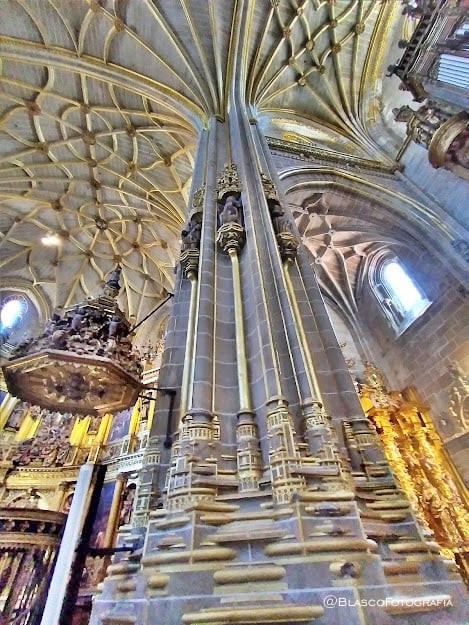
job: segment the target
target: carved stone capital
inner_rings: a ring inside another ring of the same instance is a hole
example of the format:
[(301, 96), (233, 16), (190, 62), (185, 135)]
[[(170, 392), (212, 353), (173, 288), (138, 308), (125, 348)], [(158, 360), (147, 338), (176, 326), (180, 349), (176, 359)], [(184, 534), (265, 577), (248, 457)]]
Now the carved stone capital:
[(283, 232), (279, 232), (276, 236), (277, 241), (279, 246), (280, 253), (282, 260), (294, 260), (296, 257), (298, 248), (300, 244), (300, 240), (297, 236), (290, 232), (285, 231)]
[(276, 188), (272, 180), (263, 173), (261, 173), (261, 180), (266, 198), (269, 200), (273, 200), (278, 201), (278, 197), (277, 193)]
[(329, 418), (320, 402), (316, 401), (304, 406), (303, 411), (303, 415), (305, 430), (317, 428), (329, 428)]
[(200, 188), (195, 191), (192, 198), (192, 210), (195, 212), (203, 212), (203, 207), (205, 192), (205, 183)]
[(221, 226), (218, 230), (216, 239), (219, 246), (223, 252), (228, 253), (232, 250), (238, 252), (243, 248), (245, 241), (245, 228), (236, 222), (230, 222)]
[(185, 277), (187, 278), (192, 273), (197, 274), (198, 270), (199, 262), (199, 249), (187, 249), (181, 253), (180, 258), (180, 263)]

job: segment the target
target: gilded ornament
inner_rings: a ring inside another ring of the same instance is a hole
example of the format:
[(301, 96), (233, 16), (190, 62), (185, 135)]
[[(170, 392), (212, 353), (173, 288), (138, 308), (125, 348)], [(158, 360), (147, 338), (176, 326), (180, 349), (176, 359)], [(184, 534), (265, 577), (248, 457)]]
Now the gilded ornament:
[(469, 517), (449, 465), (444, 454), (442, 442), (431, 421), (426, 415), (424, 407), (415, 402), (415, 394), (409, 395), (409, 400), (399, 393), (387, 391), (383, 377), (375, 366), (366, 362), (365, 375), (365, 383), (361, 384), (359, 392), (364, 409), (372, 421), (383, 444), (386, 457), (403, 490), (406, 494), (421, 525), (434, 535), (443, 555), (459, 558), (459, 553), (469, 539)]
[(114, 27), (117, 32), (123, 32), (125, 29), (125, 25), (122, 19), (116, 17), (114, 20)]
[(449, 412), (456, 422), (459, 428), (465, 430), (469, 429), (469, 376), (464, 374), (456, 364), (452, 364), (449, 369), (452, 379), (452, 383), (449, 396)]
[(25, 99), (24, 102), (25, 102), (25, 106), (28, 111), (32, 116), (36, 116), (41, 114), (41, 108), (38, 103), (34, 100), (29, 100)]

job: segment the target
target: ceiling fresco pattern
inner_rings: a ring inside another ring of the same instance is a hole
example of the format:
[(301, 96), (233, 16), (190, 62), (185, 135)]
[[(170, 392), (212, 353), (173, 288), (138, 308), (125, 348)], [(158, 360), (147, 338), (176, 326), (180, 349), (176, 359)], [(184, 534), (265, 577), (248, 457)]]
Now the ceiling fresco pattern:
[[(50, 308), (70, 305), (97, 293), (107, 274), (118, 262), (123, 266), (121, 307), (139, 321), (172, 289), (181, 227), (185, 218), (198, 135), (211, 115), (223, 117), (233, 70), (231, 33), (240, 13), (237, 0), (214, 2), (210, 0), (40, 0), (2, 0), (0, 27), (0, 272), (9, 286), (30, 284), (42, 293)], [(373, 0), (257, 0), (249, 3), (245, 16), (243, 58), (245, 70), (238, 84), (267, 131), (281, 120), (301, 134), (302, 123), (310, 134), (325, 132), (339, 151), (371, 154), (384, 163), (391, 161), (369, 137), (366, 124), (375, 112), (379, 62), (384, 63), (382, 28), (396, 16), (396, 4)], [(360, 258), (375, 242), (372, 237), (339, 236), (335, 221), (323, 216), (316, 224), (324, 234), (325, 250), (314, 250), (315, 257), (331, 264), (331, 280), (339, 280), (339, 266), (360, 264), (337, 255), (345, 238)], [(355, 277), (349, 272), (343, 277), (342, 290), (352, 288)], [(379, 57), (369, 54), (373, 45)], [(274, 134), (282, 134), (281, 123)]]

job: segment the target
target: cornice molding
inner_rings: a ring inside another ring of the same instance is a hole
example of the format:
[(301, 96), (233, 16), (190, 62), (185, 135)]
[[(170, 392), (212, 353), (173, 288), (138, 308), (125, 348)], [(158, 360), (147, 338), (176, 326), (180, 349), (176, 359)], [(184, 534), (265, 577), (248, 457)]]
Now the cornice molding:
[(267, 142), (272, 151), (287, 154), (292, 158), (306, 162), (317, 161), (336, 164), (341, 166), (348, 170), (362, 169), (383, 174), (393, 174), (397, 171), (401, 170), (402, 166), (397, 163), (391, 166), (381, 162), (368, 159), (364, 159), (353, 155), (348, 155), (323, 148), (294, 143), (271, 137), (266, 137)]

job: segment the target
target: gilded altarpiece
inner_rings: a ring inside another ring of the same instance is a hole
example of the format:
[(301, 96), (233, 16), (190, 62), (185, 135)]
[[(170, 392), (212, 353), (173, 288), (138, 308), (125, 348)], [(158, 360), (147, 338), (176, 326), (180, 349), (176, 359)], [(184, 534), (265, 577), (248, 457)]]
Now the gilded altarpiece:
[(388, 391), (381, 372), (370, 363), (366, 363), (364, 384), (359, 384), (359, 392), (363, 409), (374, 425), (382, 442), (385, 454), (394, 474), (408, 497), (420, 526), (437, 542), (443, 557), (454, 558), (467, 584), (469, 580), (469, 534), (468, 491), (444, 448), (442, 440), (428, 414), (428, 408), (420, 399), (414, 388), (410, 387), (400, 392)]

